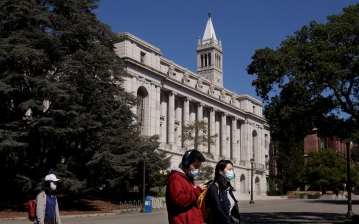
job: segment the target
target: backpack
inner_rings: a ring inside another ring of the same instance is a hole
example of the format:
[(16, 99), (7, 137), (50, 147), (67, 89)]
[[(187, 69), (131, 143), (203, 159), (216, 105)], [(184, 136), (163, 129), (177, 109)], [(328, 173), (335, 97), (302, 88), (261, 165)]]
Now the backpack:
[(30, 221), (34, 221), (36, 217), (35, 218), (36, 214), (36, 199), (32, 199), (34, 200), (29, 200), (26, 207), (28, 211), (28, 218)]
[[(36, 199), (31, 199), (33, 200), (29, 200), (26, 207), (28, 211), (28, 217), (29, 221), (34, 221), (36, 218)], [(45, 197), (45, 193), (43, 191), (42, 193), (43, 197)]]
[[(202, 215), (204, 222), (206, 222), (209, 217), (209, 216), (211, 212), (211, 207), (209, 206), (207, 206), (205, 198), (208, 188), (204, 190), (203, 190), (199, 197), (198, 198), (198, 203), (200, 207)], [(219, 190), (218, 185), (219, 184), (215, 183), (218, 189), (218, 196), (219, 194)]]

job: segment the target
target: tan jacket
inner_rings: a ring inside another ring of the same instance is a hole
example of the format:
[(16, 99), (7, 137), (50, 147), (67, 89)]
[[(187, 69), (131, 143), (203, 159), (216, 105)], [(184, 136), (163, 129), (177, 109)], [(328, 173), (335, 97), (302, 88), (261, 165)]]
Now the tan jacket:
[[(37, 222), (34, 223), (40, 224), (44, 224), (44, 220), (46, 207), (46, 196), (45, 192), (41, 192), (37, 195), (36, 200), (37, 204), (36, 205), (36, 210)], [(55, 211), (56, 215), (56, 224), (62, 224), (61, 219), (59, 214), (59, 210), (57, 200), (56, 201)]]

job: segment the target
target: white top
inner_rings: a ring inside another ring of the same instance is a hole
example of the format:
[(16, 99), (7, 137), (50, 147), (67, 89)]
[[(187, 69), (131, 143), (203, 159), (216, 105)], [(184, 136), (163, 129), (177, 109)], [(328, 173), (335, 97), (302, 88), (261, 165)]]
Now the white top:
[(230, 194), (228, 189), (227, 191), (227, 195), (230, 202), (230, 206), (229, 215), (231, 215), (231, 211), (233, 208), (235, 204), (235, 202), (231, 195)]

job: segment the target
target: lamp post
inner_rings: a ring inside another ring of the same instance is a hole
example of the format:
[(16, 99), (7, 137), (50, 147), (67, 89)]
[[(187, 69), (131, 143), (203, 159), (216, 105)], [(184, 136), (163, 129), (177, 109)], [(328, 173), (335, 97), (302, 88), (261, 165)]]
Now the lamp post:
[(253, 167), (254, 159), (252, 159), (254, 158), (250, 159), (251, 167), (251, 199), (249, 203), (250, 204), (254, 204), (253, 197)]
[(145, 206), (145, 164), (147, 153), (145, 152), (143, 152), (143, 190), (142, 194), (143, 192), (142, 204), (142, 208), (140, 212), (143, 213), (147, 212), (146, 211)]
[(351, 188), (350, 171), (350, 161), (349, 157), (350, 157), (349, 151), (350, 143), (350, 139), (345, 139), (346, 149), (347, 159), (346, 157), (347, 163), (347, 182), (348, 190), (347, 188), (348, 196), (348, 211), (346, 215), (346, 217), (352, 217), (353, 215), (352, 209), (351, 194)]

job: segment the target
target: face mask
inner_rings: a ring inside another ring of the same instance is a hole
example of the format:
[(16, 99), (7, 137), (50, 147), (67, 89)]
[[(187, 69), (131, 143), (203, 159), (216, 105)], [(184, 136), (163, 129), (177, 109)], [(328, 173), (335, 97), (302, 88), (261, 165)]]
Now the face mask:
[(191, 170), (188, 174), (189, 176), (194, 177), (198, 175), (199, 171), (198, 169), (195, 169)]
[(51, 183), (50, 183), (50, 188), (52, 191), (56, 190), (56, 186), (57, 187), (55, 184)]
[(227, 171), (226, 172), (226, 176), (225, 177), (227, 181), (230, 181), (234, 179), (234, 175), (235, 176), (233, 171), (229, 170)]

